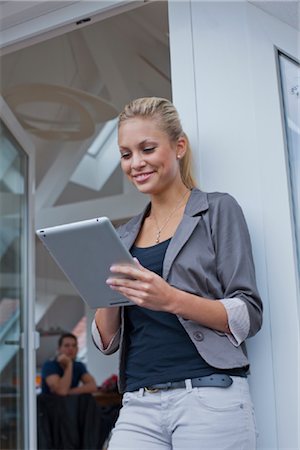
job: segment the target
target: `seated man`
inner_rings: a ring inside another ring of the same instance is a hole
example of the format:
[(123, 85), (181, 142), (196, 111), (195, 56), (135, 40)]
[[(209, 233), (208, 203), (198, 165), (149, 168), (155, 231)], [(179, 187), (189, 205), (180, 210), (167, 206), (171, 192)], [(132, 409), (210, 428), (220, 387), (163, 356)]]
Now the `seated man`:
[(42, 368), (42, 393), (47, 394), (55, 394), (63, 396), (74, 394), (91, 393), (96, 391), (97, 387), (94, 378), (88, 373), (84, 364), (75, 360), (78, 350), (77, 337), (69, 332), (61, 336), (58, 342), (58, 356), (53, 360), (46, 361)]

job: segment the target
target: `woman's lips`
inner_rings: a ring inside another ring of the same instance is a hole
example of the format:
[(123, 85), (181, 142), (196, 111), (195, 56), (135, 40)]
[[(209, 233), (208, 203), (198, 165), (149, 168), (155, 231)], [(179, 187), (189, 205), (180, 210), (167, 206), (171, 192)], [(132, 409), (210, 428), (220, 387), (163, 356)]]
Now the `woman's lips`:
[(145, 173), (142, 173), (134, 175), (133, 176), (134, 180), (138, 183), (142, 183), (148, 181), (151, 176), (154, 172), (149, 172)]

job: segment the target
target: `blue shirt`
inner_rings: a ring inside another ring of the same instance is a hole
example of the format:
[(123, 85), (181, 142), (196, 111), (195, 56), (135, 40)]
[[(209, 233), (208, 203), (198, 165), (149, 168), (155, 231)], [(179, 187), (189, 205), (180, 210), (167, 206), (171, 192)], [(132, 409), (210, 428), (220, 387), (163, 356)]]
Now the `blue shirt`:
[[(42, 394), (52, 394), (46, 382), (46, 378), (51, 375), (58, 375), (62, 377), (64, 373), (62, 366), (55, 360), (49, 360), (44, 363), (42, 370)], [(77, 387), (81, 381), (81, 377), (87, 372), (86, 366), (82, 363), (78, 361), (73, 361), (73, 370), (72, 377), (71, 388)]]

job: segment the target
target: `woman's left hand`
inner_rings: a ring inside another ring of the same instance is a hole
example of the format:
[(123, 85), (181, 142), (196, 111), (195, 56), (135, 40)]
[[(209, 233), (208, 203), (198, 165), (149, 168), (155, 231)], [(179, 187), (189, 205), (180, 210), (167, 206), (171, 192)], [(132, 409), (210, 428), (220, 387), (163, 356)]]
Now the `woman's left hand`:
[[(153, 310), (171, 312), (172, 299), (173, 297), (172, 291), (174, 288), (167, 283), (163, 278), (151, 271), (145, 268), (136, 260), (137, 265), (113, 265), (110, 269), (112, 273), (117, 273), (118, 277), (114, 278), (113, 275), (106, 281), (110, 288), (119, 292), (137, 305), (146, 308)], [(126, 277), (121, 278), (122, 274)]]

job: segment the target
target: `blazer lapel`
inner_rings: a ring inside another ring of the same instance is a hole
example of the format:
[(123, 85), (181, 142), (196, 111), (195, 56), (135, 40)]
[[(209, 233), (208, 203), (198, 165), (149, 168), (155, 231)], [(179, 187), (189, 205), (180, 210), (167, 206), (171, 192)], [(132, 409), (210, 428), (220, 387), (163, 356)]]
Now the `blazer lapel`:
[(148, 204), (142, 213), (132, 219), (130, 225), (129, 230), (122, 233), (121, 232), (120, 238), (125, 247), (129, 250), (135, 241), (139, 232), (145, 216), (147, 214), (150, 207), (150, 204)]
[[(202, 192), (198, 189), (194, 188), (192, 191), (189, 199), (187, 203), (183, 217), (169, 245), (165, 256), (163, 268), (163, 278), (167, 279), (174, 260), (182, 248), (187, 242), (201, 218), (201, 213), (208, 209), (208, 205), (207, 194)], [(139, 232), (145, 216), (148, 212), (151, 204), (148, 204), (142, 213), (131, 220), (128, 227), (129, 229), (121, 233), (120, 238), (127, 249), (130, 249), (136, 239)]]
[(198, 223), (202, 216), (192, 217), (185, 215), (184, 216), (175, 233), (168, 247), (167, 251), (165, 255), (163, 269), (163, 279), (167, 280), (171, 267), (176, 257), (182, 248), (188, 240), (193, 232)]
[(201, 213), (208, 209), (208, 205), (207, 194), (202, 192), (197, 189), (193, 189), (191, 193), (190, 197), (187, 203), (183, 217), (169, 245), (165, 256), (163, 268), (163, 278), (167, 280), (170, 270), (175, 259), (179, 252), (189, 239), (194, 230), (198, 224), (201, 218)]

